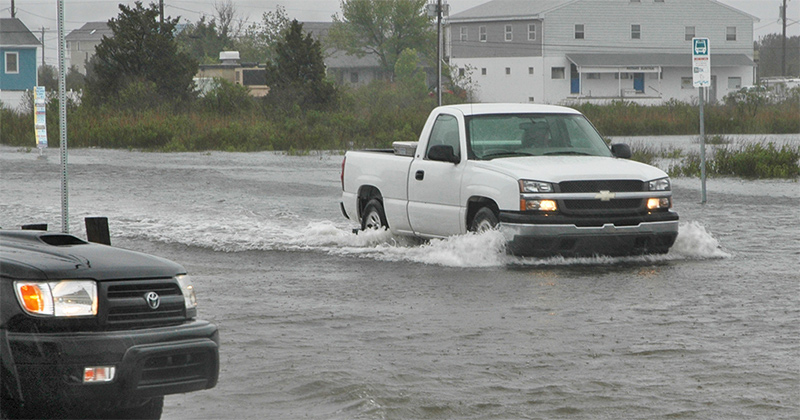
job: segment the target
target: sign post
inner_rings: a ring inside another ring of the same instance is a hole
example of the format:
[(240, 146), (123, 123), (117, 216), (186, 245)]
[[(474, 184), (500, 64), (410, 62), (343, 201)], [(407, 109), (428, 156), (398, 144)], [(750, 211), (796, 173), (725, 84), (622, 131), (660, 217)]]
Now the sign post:
[(710, 87), (711, 83), (710, 47), (708, 38), (692, 38), (692, 64), (693, 86), (699, 88), (699, 104), (700, 134), (701, 148), (700, 152), (701, 186), (701, 203), (705, 204), (707, 200), (706, 187), (706, 168), (705, 145), (706, 140), (705, 136), (704, 117), (704, 102), (705, 88)]
[(34, 89), (34, 119), (37, 147), (39, 151), (39, 157), (42, 158), (44, 154), (44, 150), (48, 147), (47, 141), (46, 118), (46, 92), (44, 86), (36, 86)]

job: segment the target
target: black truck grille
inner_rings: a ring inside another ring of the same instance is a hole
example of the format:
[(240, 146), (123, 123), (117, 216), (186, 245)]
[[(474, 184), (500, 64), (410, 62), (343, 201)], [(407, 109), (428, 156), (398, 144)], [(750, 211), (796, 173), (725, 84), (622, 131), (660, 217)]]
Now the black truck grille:
[(593, 200), (562, 200), (562, 209), (565, 213), (584, 214), (629, 214), (638, 212), (643, 206), (644, 199), (634, 198), (636, 199), (613, 199), (609, 201)]
[[(105, 309), (100, 312), (105, 314), (105, 322), (106, 326), (113, 329), (117, 328), (146, 327), (169, 325), (182, 322), (186, 319), (184, 297), (176, 280), (171, 278), (163, 279), (130, 280), (101, 283), (105, 298), (103, 302)], [(158, 305), (155, 309), (149, 305), (146, 296), (152, 292), (158, 295)]]
[(558, 192), (565, 193), (574, 193), (597, 192), (603, 191), (620, 192), (630, 192), (645, 191), (646, 186), (644, 182), (637, 180), (590, 180), (588, 181), (565, 181), (558, 184), (559, 188)]

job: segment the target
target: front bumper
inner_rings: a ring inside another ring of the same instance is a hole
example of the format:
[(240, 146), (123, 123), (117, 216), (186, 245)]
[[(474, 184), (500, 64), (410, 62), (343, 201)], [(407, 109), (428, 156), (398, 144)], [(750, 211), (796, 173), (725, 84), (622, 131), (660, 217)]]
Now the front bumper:
[(598, 255), (619, 256), (664, 253), (673, 245), (678, 233), (678, 215), (673, 211), (610, 217), (580, 217), (556, 215), (534, 215), (517, 212), (500, 212), (500, 227), (509, 238), (508, 249), (512, 254), (527, 256), (589, 256)]
[[(171, 394), (188, 392), (212, 388), (216, 385), (219, 371), (219, 339), (217, 327), (205, 321), (196, 320), (183, 325), (135, 330), (69, 333), (26, 333), (10, 332), (6, 334), (16, 373), (21, 402), (27, 405), (42, 402), (117, 404)], [(114, 366), (117, 374), (112, 382), (83, 383), (83, 369), (89, 366)]]

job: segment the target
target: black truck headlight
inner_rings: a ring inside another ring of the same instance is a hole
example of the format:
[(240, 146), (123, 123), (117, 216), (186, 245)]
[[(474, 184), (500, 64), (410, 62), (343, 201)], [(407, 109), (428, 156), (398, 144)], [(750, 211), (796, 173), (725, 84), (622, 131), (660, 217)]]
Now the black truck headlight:
[(34, 281), (14, 281), (14, 287), (18, 301), (26, 313), (37, 316), (73, 317), (96, 316), (98, 305), (97, 282), (89, 280), (63, 280), (46, 282)]

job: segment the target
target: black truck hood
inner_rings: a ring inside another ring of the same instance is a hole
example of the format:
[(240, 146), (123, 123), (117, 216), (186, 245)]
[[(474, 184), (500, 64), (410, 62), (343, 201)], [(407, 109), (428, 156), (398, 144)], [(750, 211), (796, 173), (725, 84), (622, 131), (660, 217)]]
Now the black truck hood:
[(89, 243), (71, 235), (53, 232), (35, 231), (0, 230), (0, 271), (3, 277), (31, 280), (81, 279), (92, 279), (100, 281), (114, 279), (131, 279), (175, 276), (186, 272), (182, 266), (171, 261), (150, 255), (105, 245)]

